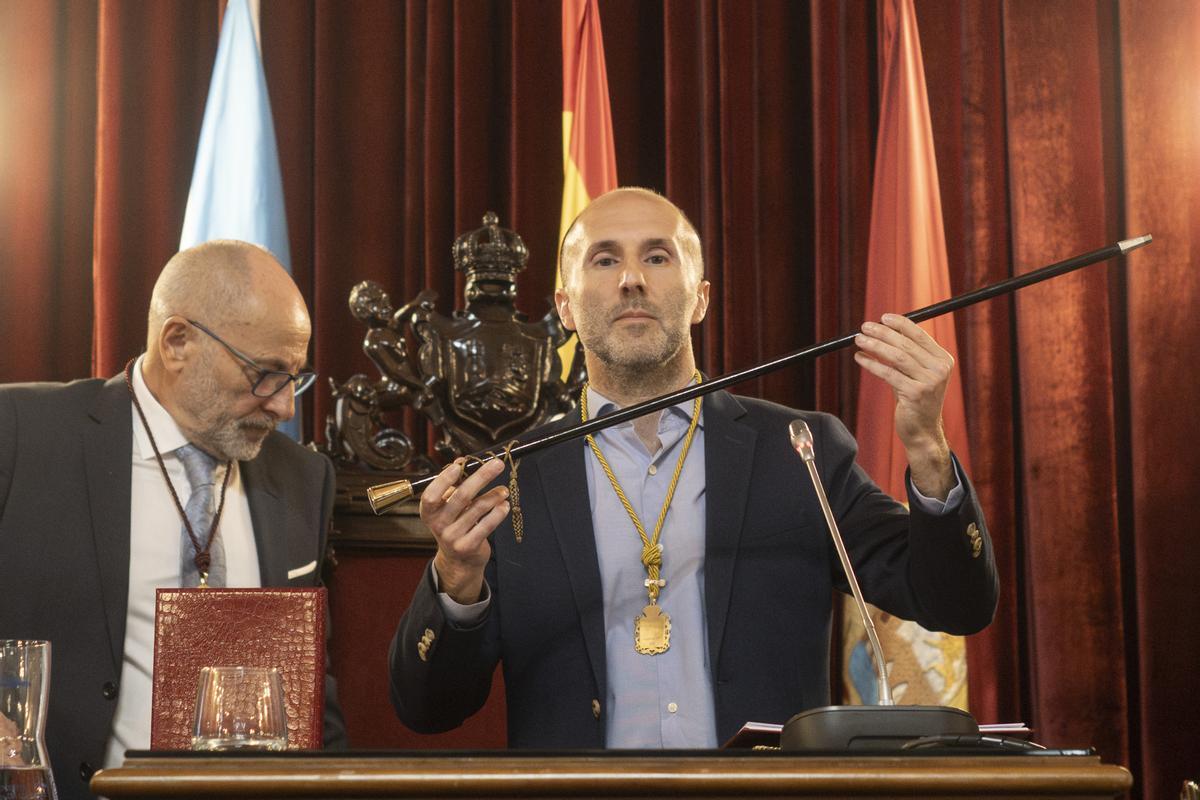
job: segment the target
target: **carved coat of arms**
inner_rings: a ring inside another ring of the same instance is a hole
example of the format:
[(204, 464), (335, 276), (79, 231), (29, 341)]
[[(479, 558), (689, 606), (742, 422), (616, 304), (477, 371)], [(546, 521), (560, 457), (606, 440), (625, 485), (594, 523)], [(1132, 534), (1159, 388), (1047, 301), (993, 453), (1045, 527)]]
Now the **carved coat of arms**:
[(434, 464), (421, 454), (404, 431), (386, 424), (384, 414), (410, 408), (422, 413), (440, 434), (436, 454), (444, 460), (499, 445), (571, 408), (583, 375), (563, 381), (558, 349), (569, 337), (553, 308), (538, 322), (529, 322), (515, 309), (516, 275), (527, 263), (528, 253), (518, 234), (499, 226), (497, 216), (491, 211), (483, 217), (484, 226), (456, 239), (453, 249), (455, 268), (466, 274), (465, 307), (448, 316), (436, 311), (436, 293), (426, 291), (395, 312), (386, 293), (374, 282), (362, 282), (351, 291), (350, 306), (354, 315), (368, 326), (363, 348), (382, 374), (378, 381), (359, 374), (332, 389), (337, 407), (327, 422), (328, 453), (343, 466), (357, 465), (401, 473), (427, 473)]

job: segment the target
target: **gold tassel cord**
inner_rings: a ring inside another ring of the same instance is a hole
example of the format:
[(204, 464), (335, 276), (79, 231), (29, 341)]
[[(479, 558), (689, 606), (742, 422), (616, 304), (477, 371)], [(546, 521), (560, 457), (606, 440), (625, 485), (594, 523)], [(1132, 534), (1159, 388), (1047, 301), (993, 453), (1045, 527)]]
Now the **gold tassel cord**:
[[(507, 462), (510, 474), (508, 484), (513, 529), (516, 542), (520, 544), (523, 540), (523, 516), (520, 506), (520, 497), (518, 479), (518, 472), (519, 460), (512, 457), (512, 449), (519, 444), (517, 440), (509, 440), (500, 453), (490, 450), (483, 453), (487, 460), (502, 459)], [(469, 464), (475, 464), (478, 468), (484, 465), (485, 459), (473, 454), (463, 457), (460, 469), (460, 475), (456, 483), (460, 483), (467, 475), (467, 468)]]
[[(668, 511), (699, 420), (702, 399), (698, 396), (694, 401), (691, 419), (672, 478), (652, 536), (648, 535), (639, 517), (623, 491), (607, 460), (592, 435), (587, 435), (585, 439), (630, 518), (643, 544), (641, 560), (647, 571), (646, 589), (652, 604), (656, 603), (661, 589), (666, 584), (660, 577), (663, 549), (659, 541)], [(582, 421), (586, 422), (588, 418), (587, 389), (586, 383), (581, 392), (580, 403)], [(702, 382), (702, 377), (697, 370), (692, 379), (697, 383)]]

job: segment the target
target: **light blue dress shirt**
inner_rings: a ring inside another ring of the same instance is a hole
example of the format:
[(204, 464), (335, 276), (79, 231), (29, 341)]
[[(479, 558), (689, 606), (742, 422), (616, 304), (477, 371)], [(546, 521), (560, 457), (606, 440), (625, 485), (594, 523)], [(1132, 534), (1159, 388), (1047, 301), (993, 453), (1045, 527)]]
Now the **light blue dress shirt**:
[[(642, 542), (633, 523), (590, 448), (585, 455), (589, 495), (604, 601), (607, 689), (605, 701), (606, 743), (609, 748), (711, 748), (716, 746), (715, 709), (704, 608), (705, 493), (704, 430), (702, 413), (658, 542), (663, 546), (661, 577), (666, 580), (657, 604), (671, 618), (670, 649), (659, 655), (640, 655), (634, 648), (634, 621), (648, 602), (645, 567), (641, 563)], [(595, 434), (596, 442), (651, 539), (690, 425), (692, 401), (662, 411), (658, 427), (659, 449), (651, 455), (629, 421)], [(614, 404), (589, 387), (588, 404), (592, 417), (616, 411)]]

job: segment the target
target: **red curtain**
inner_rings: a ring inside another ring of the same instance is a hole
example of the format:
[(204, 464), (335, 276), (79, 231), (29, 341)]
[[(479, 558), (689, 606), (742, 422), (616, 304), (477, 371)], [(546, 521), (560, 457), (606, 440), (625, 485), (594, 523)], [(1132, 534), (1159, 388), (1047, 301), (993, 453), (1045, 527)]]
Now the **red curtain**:
[(1194, 681), (1200, 659), (1200, 592), (1195, 591), (1200, 545), (1193, 531), (1198, 508), (1196, 480), (1200, 473), (1200, 420), (1193, 412), (1200, 398), (1195, 311), (1200, 305), (1200, 282), (1196, 254), (1200, 238), (1200, 188), (1192, 179), (1200, 159), (1200, 13), (1188, 0), (1149, 3), (1141, 0), (1119, 6), (1113, 45), (1119, 45), (1120, 117), (1114, 138), (1123, 144), (1114, 215), (1130, 233), (1150, 231), (1157, 242), (1137, 263), (1115, 271), (1125, 313), (1119, 330), (1123, 337), (1116, 403), (1126, 436), (1117, 448), (1122, 482), (1119, 493), (1121, 582), (1124, 587), (1125, 655), (1131, 756), (1144, 765), (1146, 786), (1167, 798), (1183, 769), (1194, 778), (1200, 771), (1200, 747), (1193, 746), (1200, 707)]
[(100, 2), (97, 34), (95, 160), (96, 178), (92, 259), (95, 322), (91, 344), (94, 375), (112, 375), (145, 347), (145, 311), (158, 271), (178, 248), (182, 221), (219, 30), (216, 4), (177, 0), (147, 4), (132, 2)]
[[(1108, 271), (1085, 271), (1016, 297), (1015, 333), (1019, 367), (1021, 481), (1026, 487), (1024, 514), (1026, 530), (1024, 561), (1028, 630), (1059, 632), (1030, 648), (1030, 694), (1037, 707), (1078, 709), (1072, 716), (1044, 715), (1038, 722), (1042, 735), (1057, 740), (1084, 730), (1105, 753), (1127, 753), (1127, 729), (1110, 723), (1127, 718), (1126, 660), (1110, 657), (1105, 669), (1084, 669), (1097, 655), (1122, 653), (1123, 632), (1116, 452), (1119, 419), (1114, 413), (1115, 345), (1111, 335), (1118, 309)], [(1010, 200), (1014, 272), (1120, 238), (1116, 221), (1108, 214), (1112, 188), (1106, 180), (1105, 123), (1106, 85), (1111, 87), (1112, 52), (1099, 52), (1101, 18), (1093, 2), (1055, 5), (1014, 4), (1007, 9), (1005, 32), (1009, 178), (1015, 190)], [(1067, 664), (1081, 669), (1070, 682), (1055, 678)]]
[[(955, 293), (1004, 279), (1012, 274), (1009, 240), (1008, 186), (1002, 68), (1001, 14), (998, 6), (947, 5), (930, 14), (928, 6), (917, 3), (935, 139), (952, 284)], [(987, 634), (968, 639), (972, 708), (981, 719), (1027, 718), (1028, 699), (1023, 693), (1025, 682), (1009, 676), (1023, 675), (1020, 622), (1023, 612), (1018, 580), (1020, 538), (1017, 531), (1016, 430), (1014, 423), (1015, 360), (1010, 332), (1013, 320), (1011, 299), (977, 305), (957, 315), (970, 445), (975, 456), (972, 474), (987, 512), (1002, 579), (999, 611)]]
[(33, 0), (0, 0), (0, 381), (63, 380), (89, 375), (92, 320), (91, 240), (94, 199), (97, 26), (96, 4), (90, 0), (50, 3)]
[[(1200, 616), (1196, 475), (1200, 474), (1200, 380), (1197, 376), (1198, 228), (1200, 8), (1186, 0), (1072, 2), (917, 0), (954, 290), (960, 292), (1129, 235), (1152, 232), (1156, 244), (1129, 257), (956, 315), (974, 473), (995, 540), (1004, 589), (996, 623), (970, 642), (973, 708), (982, 721), (1026, 719), (1050, 745), (1095, 744), (1106, 758), (1130, 765), (1144, 797), (1173, 797), (1183, 776), (1200, 774), (1194, 739), (1200, 704), (1191, 684), (1200, 660), (1200, 637), (1186, 627)], [(443, 310), (460, 303), (448, 245), (490, 209), (524, 236), (533, 258), (520, 283), (520, 307), (541, 317), (552, 290), (561, 180), (558, 0), (510, 2), (263, 0), (263, 46), (284, 176), (295, 274), (314, 314), (314, 366), (338, 380), (370, 369), (345, 300), (354, 282), (377, 279), (400, 304), (427, 286), (440, 292)], [(662, 189), (681, 204), (702, 231), (716, 303), (697, 337), (704, 370), (718, 374), (854, 329), (861, 316), (877, 99), (874, 4), (762, 0), (601, 0), (619, 170), (623, 182)], [(219, 1), (0, 0), (0, 381), (54, 379), (112, 373), (142, 346), (146, 302), (156, 273), (176, 247), (218, 32)], [(471, 745), (487, 742), (502, 706), (462, 737), (415, 741), (386, 709), (383, 650), (420, 560), (346, 555), (334, 577), (335, 659), (356, 745)], [(741, 386), (744, 392), (853, 417), (858, 371), (845, 352)], [(307, 411), (306, 430), (319, 438), (330, 402), (323, 381)], [(346, 605), (347, 587), (369, 587), (370, 599)]]
[[(812, 111), (809, 55), (797, 42), (807, 39), (809, 10), (804, 4), (781, 2), (701, 2), (670, 0), (664, 3), (661, 45), (650, 50), (665, 53), (654, 95), (643, 87), (641, 97), (632, 97), (610, 64), (610, 83), (615, 117), (635, 102), (642, 118), (662, 115), (664, 177), (630, 175), (625, 153), (639, 149), (638, 139), (622, 141), (620, 126), (617, 132), (618, 165), (623, 184), (647, 180), (679, 203), (703, 234), (707, 277), (712, 283), (714, 299), (698, 338), (702, 368), (709, 374), (721, 374), (793, 350), (813, 339), (814, 327), (810, 313), (812, 289)], [(813, 406), (810, 370), (776, 372), (738, 387), (738, 391)], [(626, 27), (614, 8), (602, 3), (607, 52), (623, 48)], [(648, 63), (630, 76), (651, 74), (657, 64)]]

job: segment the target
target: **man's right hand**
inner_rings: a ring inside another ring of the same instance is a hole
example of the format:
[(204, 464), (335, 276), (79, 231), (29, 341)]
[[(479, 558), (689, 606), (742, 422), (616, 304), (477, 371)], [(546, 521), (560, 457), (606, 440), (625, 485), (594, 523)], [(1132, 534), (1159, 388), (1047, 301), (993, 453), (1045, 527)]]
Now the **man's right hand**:
[(454, 601), (465, 605), (477, 602), (482, 592), (485, 568), (491, 554), (488, 537), (510, 510), (507, 487), (497, 486), (477, 498), (479, 492), (501, 474), (505, 464), (496, 457), (477, 470), (459, 485), (455, 485), (462, 472), (463, 459), (459, 459), (447, 466), (423, 492), (420, 501), (420, 516), (435, 538), (438, 547), (434, 560), (440, 591), (447, 593)]

